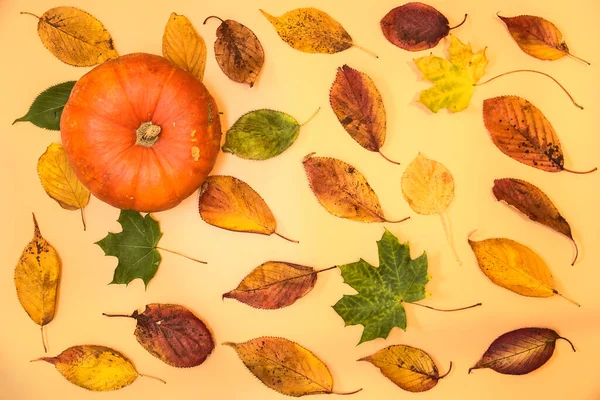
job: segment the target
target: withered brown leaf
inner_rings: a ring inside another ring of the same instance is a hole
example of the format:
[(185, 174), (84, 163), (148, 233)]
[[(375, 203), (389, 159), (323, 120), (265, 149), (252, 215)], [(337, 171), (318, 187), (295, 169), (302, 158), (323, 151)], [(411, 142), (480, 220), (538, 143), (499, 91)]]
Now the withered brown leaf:
[(252, 88), (264, 64), (264, 53), (262, 45), (252, 30), (234, 20), (223, 20), (216, 16), (210, 16), (205, 19), (204, 24), (211, 18), (215, 18), (222, 22), (216, 30), (217, 39), (214, 44), (214, 49), (215, 57), (219, 66), (225, 75), (235, 82), (246, 83)]

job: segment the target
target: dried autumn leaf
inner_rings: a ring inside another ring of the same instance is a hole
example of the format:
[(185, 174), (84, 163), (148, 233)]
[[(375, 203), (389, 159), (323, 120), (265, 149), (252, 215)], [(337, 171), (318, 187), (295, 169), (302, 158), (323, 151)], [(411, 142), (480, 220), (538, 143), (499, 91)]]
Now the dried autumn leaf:
[(330, 213), (339, 217), (361, 222), (401, 222), (409, 218), (408, 217), (399, 221), (389, 221), (384, 216), (377, 196), (361, 173), (352, 166), (338, 159), (319, 157), (313, 157), (314, 153), (310, 153), (303, 160), (303, 164), (311, 188), (321, 205)]
[(223, 152), (231, 153), (241, 158), (255, 160), (264, 160), (272, 158), (284, 152), (295, 142), (299, 134), (300, 128), (311, 120), (319, 110), (305, 122), (301, 124), (292, 116), (283, 112), (266, 109), (262, 109), (249, 112), (240, 117), (227, 132), (225, 143), (222, 148)]
[(317, 273), (337, 268), (332, 267), (317, 271), (308, 266), (276, 261), (268, 261), (257, 267), (245, 277), (235, 289), (224, 294), (222, 298), (232, 298), (256, 308), (265, 309), (277, 309), (289, 306), (312, 290), (317, 280)]
[(434, 83), (434, 87), (421, 91), (419, 100), (430, 110), (435, 113), (444, 108), (448, 108), (451, 112), (458, 112), (467, 108), (473, 95), (475, 86), (484, 74), (488, 62), (485, 53), (485, 48), (474, 54), (470, 44), (465, 45), (453, 35), (449, 35), (450, 39), (449, 54), (449, 60), (431, 55), (413, 60), (423, 75), (423, 79), (429, 80)]
[(47, 11), (40, 17), (27, 12), (21, 14), (28, 14), (38, 18), (38, 33), (42, 42), (51, 53), (63, 62), (70, 65), (83, 67), (96, 65), (110, 59), (114, 59), (120, 57), (114, 47), (111, 35), (104, 27), (102, 23), (93, 16), (82, 10), (72, 7), (56, 7)]
[(260, 42), (254, 33), (250, 29), (236, 21), (228, 19), (224, 20), (215, 16), (211, 16), (205, 19), (204, 24), (211, 18), (215, 18), (222, 22), (216, 30), (217, 39), (214, 44), (214, 49), (215, 57), (219, 66), (225, 75), (235, 82), (246, 83), (253, 87), (264, 63), (264, 52)]
[(58, 143), (52, 143), (38, 160), (37, 169), (43, 188), (50, 197), (57, 201), (62, 208), (69, 210), (80, 210), (83, 224), (85, 231), (86, 227), (83, 211), (83, 209), (88, 204), (90, 197), (90, 191), (79, 181), (68, 160), (66, 154), (62, 145)]
[(53, 86), (45, 90), (37, 96), (31, 105), (26, 115), (20, 118), (16, 119), (13, 123), (24, 121), (28, 121), (39, 127), (51, 130), (60, 130), (60, 121), (64, 107), (69, 97), (73, 87), (76, 81), (68, 81)]
[(44, 357), (34, 361), (45, 361), (54, 365), (59, 372), (70, 382), (85, 389), (92, 391), (108, 391), (117, 390), (127, 386), (134, 382), (138, 376), (145, 376), (138, 373), (131, 361), (121, 353), (108, 347), (95, 345), (81, 345), (68, 348), (56, 357)]
[(134, 312), (130, 315), (102, 314), (109, 317), (126, 317), (135, 319), (137, 323), (135, 333), (136, 339), (148, 352), (171, 366), (183, 368), (193, 367), (202, 364), (214, 349), (214, 343), (212, 335), (204, 322), (183, 306), (172, 304), (147, 304), (144, 313)]
[(554, 287), (554, 280), (546, 264), (537, 254), (527, 247), (513, 240), (504, 238), (493, 238), (480, 241), (468, 241), (477, 259), (478, 264), (483, 273), (495, 284), (521, 295), (531, 297), (550, 297), (557, 294), (578, 306), (580, 305), (559, 293)]
[(557, 340), (562, 339), (568, 342), (574, 351), (576, 351), (572, 343), (567, 339), (558, 335), (556, 331), (546, 328), (522, 328), (504, 334), (497, 338), (490, 346), (476, 365), (469, 369), (469, 373), (475, 369), (490, 368), (499, 373), (513, 375), (522, 375), (533, 371), (539, 368), (547, 362), (553, 354)]
[(449, 244), (458, 263), (461, 264), (460, 258), (456, 252), (451, 231), (449, 227), (449, 222), (446, 221), (445, 211), (454, 197), (454, 181), (451, 173), (444, 165), (436, 161), (428, 159), (419, 153), (415, 159), (409, 164), (404, 173), (401, 180), (402, 190), (403, 196), (413, 210), (419, 214), (426, 215), (439, 214)]
[(410, 2), (393, 9), (381, 20), (380, 25), (383, 33), (387, 40), (393, 44), (405, 50), (412, 51), (418, 51), (428, 49), (436, 46), (442, 38), (446, 37), (452, 29), (459, 27), (466, 21), (467, 16), (465, 13), (465, 19), (459, 24), (450, 29), (448, 19), (436, 9), (426, 4), (415, 2)]
[(290, 241), (295, 242), (276, 232), (276, 221), (270, 209), (258, 193), (246, 183), (234, 177), (213, 175), (208, 177), (200, 189), (199, 206), (200, 215), (203, 220), (211, 225), (233, 231), (255, 233), (266, 235), (274, 234)]
[(483, 108), (484, 123), (495, 145), (506, 155), (526, 165), (549, 172), (556, 172), (565, 171), (580, 174), (594, 172), (596, 168), (584, 172), (574, 171), (564, 167), (564, 156), (559, 139), (552, 126), (539, 109), (525, 99), (517, 96), (501, 96), (484, 100)]
[(203, 39), (197, 32), (188, 18), (183, 15), (179, 15), (173, 12), (170, 17), (165, 27), (162, 42), (162, 52), (163, 56), (177, 66), (191, 73), (197, 78), (202, 81), (204, 76), (207, 56), (207, 52), (206, 45)]
[(310, 351), (296, 343), (283, 338), (271, 337), (261, 337), (242, 343), (226, 342), (222, 343), (233, 348), (249, 371), (270, 388), (280, 393), (295, 397), (313, 394), (354, 394), (362, 389), (349, 393), (338, 393), (333, 391), (333, 379), (327, 366)]
[(508, 204), (514, 207), (533, 221), (538, 222), (564, 235), (570, 239), (574, 245), (576, 250), (572, 265), (577, 261), (578, 251), (578, 247), (572, 235), (570, 226), (554, 205), (547, 195), (534, 185), (525, 181), (512, 178), (495, 179), (493, 189), (494, 195), (498, 201), (504, 201)]
[(386, 116), (382, 98), (376, 86), (368, 75), (344, 65), (343, 67), (339, 68), (334, 82), (330, 90), (330, 104), (339, 121), (354, 140), (367, 150), (380, 153), (385, 159), (393, 163), (399, 163), (392, 161), (382, 154), (380, 149), (384, 144), (386, 136)]
[(299, 8), (290, 11), (278, 17), (273, 16), (263, 10), (259, 10), (269, 21), (273, 25), (281, 39), (293, 48), (306, 53), (316, 53), (331, 54), (341, 52), (354, 46), (375, 56), (375, 55), (354, 43), (352, 38), (342, 25), (326, 13), (316, 8)]
[(19, 302), (30, 317), (36, 324), (40, 325), (44, 350), (47, 351), (44, 338), (43, 327), (53, 320), (56, 310), (57, 299), (61, 273), (61, 262), (57, 251), (42, 236), (35, 215), (33, 215), (34, 227), (34, 237), (24, 249), (16, 266), (14, 274), (14, 281)]
[(452, 368), (452, 362), (447, 373), (440, 376), (438, 369), (431, 357), (427, 353), (420, 349), (405, 345), (393, 345), (380, 350), (372, 355), (359, 359), (359, 361), (366, 361), (371, 363), (380, 369), (382, 374), (394, 383), (401, 388), (410, 392), (421, 392), (429, 390), (437, 385), (438, 381), (448, 375)]
[(522, 15), (514, 17), (504, 17), (497, 15), (506, 25), (511, 35), (520, 48), (526, 53), (536, 58), (544, 60), (556, 60), (568, 55), (589, 65), (590, 63), (570, 54), (567, 44), (562, 39), (562, 34), (554, 24), (540, 17), (527, 15)]

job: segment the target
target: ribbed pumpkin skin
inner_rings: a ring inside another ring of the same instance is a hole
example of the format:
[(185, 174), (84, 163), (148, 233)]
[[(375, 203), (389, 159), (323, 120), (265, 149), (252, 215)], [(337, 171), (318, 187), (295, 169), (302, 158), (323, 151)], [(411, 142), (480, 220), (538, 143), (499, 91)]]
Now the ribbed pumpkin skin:
[[(61, 117), (62, 142), (70, 162), (78, 177), (97, 198), (118, 208), (149, 212), (166, 210), (175, 206), (199, 188), (214, 165), (220, 148), (221, 130), (217, 105), (202, 83), (192, 75), (159, 56), (141, 53), (135, 53), (102, 63), (81, 78), (75, 85)], [(161, 127), (159, 138), (151, 148), (136, 144), (136, 130), (147, 120)]]

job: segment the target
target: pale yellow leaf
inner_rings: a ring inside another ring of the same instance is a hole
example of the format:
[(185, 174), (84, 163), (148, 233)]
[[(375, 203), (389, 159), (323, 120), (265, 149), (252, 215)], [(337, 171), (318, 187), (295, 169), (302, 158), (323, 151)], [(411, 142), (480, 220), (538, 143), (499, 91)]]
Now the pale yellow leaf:
[(57, 252), (41, 235), (35, 216), (33, 216), (34, 226), (34, 237), (24, 249), (15, 269), (14, 280), (18, 298), (22, 306), (34, 322), (42, 327), (54, 319), (61, 271), (61, 262)]
[(59, 203), (62, 208), (69, 210), (74, 210), (81, 209), (83, 221), (83, 209), (88, 204), (90, 197), (90, 192), (78, 179), (68, 160), (66, 153), (62, 145), (58, 143), (52, 143), (38, 160), (37, 169), (42, 185), (47, 194)]
[(46, 11), (38, 20), (38, 33), (43, 43), (52, 54), (65, 63), (76, 66), (92, 66), (110, 59), (115, 59), (119, 56), (114, 47), (111, 35), (104, 27), (102, 23), (94, 17), (86, 12), (73, 7), (57, 7)]
[(207, 55), (207, 51), (205, 42), (195, 29), (187, 17), (172, 13), (165, 28), (162, 45), (162, 52), (164, 57), (179, 67), (191, 73), (201, 81), (204, 77)]
[(419, 153), (417, 157), (408, 165), (401, 179), (402, 191), (405, 199), (413, 210), (419, 214), (427, 215), (434, 214), (441, 214), (448, 206), (454, 195), (454, 183), (453, 178), (449, 170), (442, 164), (433, 160), (428, 159)]

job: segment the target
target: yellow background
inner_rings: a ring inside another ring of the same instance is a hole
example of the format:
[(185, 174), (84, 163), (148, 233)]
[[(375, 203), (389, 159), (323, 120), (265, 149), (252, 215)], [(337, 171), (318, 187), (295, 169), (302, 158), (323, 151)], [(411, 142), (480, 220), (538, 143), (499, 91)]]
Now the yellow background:
[[(596, 0), (553, 2), (542, 0), (456, 1), (428, 0), (455, 25), (468, 13), (467, 23), (452, 33), (478, 50), (486, 45), (489, 63), (484, 79), (515, 69), (536, 69), (551, 74), (566, 86), (585, 110), (576, 109), (552, 81), (532, 74), (512, 75), (476, 89), (470, 108), (453, 116), (445, 111), (434, 115), (415, 102), (421, 89), (431, 86), (422, 80), (411, 59), (430, 52), (408, 53), (388, 43), (380, 31), (379, 20), (401, 1), (284, 1), (270, 0), (166, 1), (80, 0), (67, 3), (94, 14), (112, 34), (118, 53), (145, 52), (160, 54), (163, 29), (172, 11), (188, 16), (208, 44), (205, 83), (218, 101), (225, 131), (243, 112), (269, 107), (287, 112), (303, 122), (320, 106), (322, 111), (304, 128), (295, 144), (279, 158), (257, 163), (222, 153), (213, 173), (234, 175), (250, 184), (270, 204), (282, 234), (301, 241), (296, 245), (279, 238), (230, 232), (203, 223), (197, 212), (197, 193), (172, 210), (154, 214), (164, 234), (160, 245), (210, 262), (204, 266), (165, 252), (158, 272), (146, 292), (140, 279), (129, 285), (109, 285), (117, 261), (93, 243), (110, 231), (119, 232), (118, 210), (93, 199), (86, 210), (88, 230), (83, 233), (79, 213), (64, 210), (44, 193), (36, 173), (37, 159), (51, 142), (60, 140), (59, 133), (12, 121), (25, 113), (38, 92), (65, 80), (75, 80), (90, 69), (72, 67), (58, 61), (42, 45), (36, 33), (36, 19), (18, 13), (25, 10), (40, 15), (61, 1), (0, 1), (0, 39), (2, 54), (0, 177), (2, 213), (0, 252), (0, 303), (2, 307), (0, 337), (0, 398), (9, 400), (60, 399), (281, 399), (281, 395), (265, 387), (248, 372), (231, 348), (219, 345), (203, 366), (182, 370), (172, 368), (147, 353), (133, 338), (134, 321), (103, 318), (102, 312), (131, 312), (155, 301), (185, 305), (206, 321), (218, 342), (243, 341), (263, 335), (281, 336), (298, 342), (318, 355), (331, 369), (338, 392), (365, 388), (352, 399), (480, 399), (535, 398), (587, 400), (600, 398), (600, 324), (599, 173), (584, 175), (542, 172), (509, 159), (494, 146), (482, 122), (482, 100), (509, 93), (527, 98), (547, 116), (562, 142), (567, 167), (583, 171), (599, 164), (600, 64), (598, 49), (600, 6)], [(320, 275), (315, 289), (291, 307), (275, 311), (257, 310), (232, 300), (221, 300), (221, 294), (234, 288), (249, 271), (266, 260), (281, 260), (322, 268), (363, 259), (377, 264), (376, 242), (383, 232), (383, 225), (351, 222), (329, 215), (317, 202), (308, 186), (300, 160), (310, 152), (346, 160), (363, 173), (379, 196), (384, 212), (391, 220), (411, 215), (407, 223), (385, 225), (403, 242), (410, 241), (413, 258), (427, 250), (431, 280), (426, 289), (433, 295), (421, 303), (448, 309), (482, 301), (484, 307), (456, 313), (440, 313), (407, 304), (408, 330), (393, 329), (387, 340), (379, 339), (356, 347), (363, 327), (345, 327), (331, 307), (342, 295), (353, 293), (336, 270)], [(28, 362), (43, 355), (38, 328), (20, 307), (13, 284), (14, 265), (33, 232), (31, 212), (35, 212), (43, 235), (58, 250), (64, 265), (57, 316), (46, 328), (51, 356), (76, 344), (103, 344), (128, 355), (141, 373), (162, 377), (167, 385), (143, 378), (118, 393), (95, 395), (66, 382), (50, 364)], [(583, 304), (580, 309), (559, 297), (540, 299), (522, 297), (492, 284), (480, 271), (465, 238), (477, 228), (474, 238), (511, 237), (541, 254), (555, 277), (557, 289)], [(338, 67), (345, 63), (370, 75), (381, 92), (388, 115), (388, 136), (383, 152), (403, 165), (395, 166), (362, 148), (345, 133), (329, 106), (328, 93)], [(297, 52), (280, 40), (270, 23), (258, 11), (259, 7), (275, 15), (304, 6), (317, 6), (341, 22), (357, 43), (379, 54), (378, 60), (355, 48), (333, 55), (314, 55)], [(466, 373), (498, 335), (521, 327), (549, 327), (573, 341), (577, 354), (561, 341), (547, 365), (526, 376), (512, 377), (485, 370)], [(458, 251), (465, 264), (458, 267), (446, 242), (439, 217), (415, 215), (401, 196), (401, 173), (419, 151), (449, 167), (456, 182), (456, 195), (448, 210)], [(228, 80), (215, 62), (213, 48), (217, 20), (201, 25), (209, 14), (237, 20), (255, 31), (265, 49), (266, 63), (254, 89)], [(452, 360), (455, 369), (431, 391), (414, 396), (399, 389), (370, 364), (354, 361), (391, 344), (408, 344), (429, 352), (443, 374)], [(571, 268), (572, 246), (566, 238), (530, 221), (495, 200), (491, 192), (494, 178), (513, 177), (527, 180), (545, 191), (570, 223), (581, 250), (579, 262)], [(537, 60), (520, 51), (495, 13), (507, 16), (532, 13), (556, 23), (573, 53), (592, 62), (590, 67), (568, 57), (552, 62)], [(437, 55), (446, 54), (447, 38), (431, 51)]]

